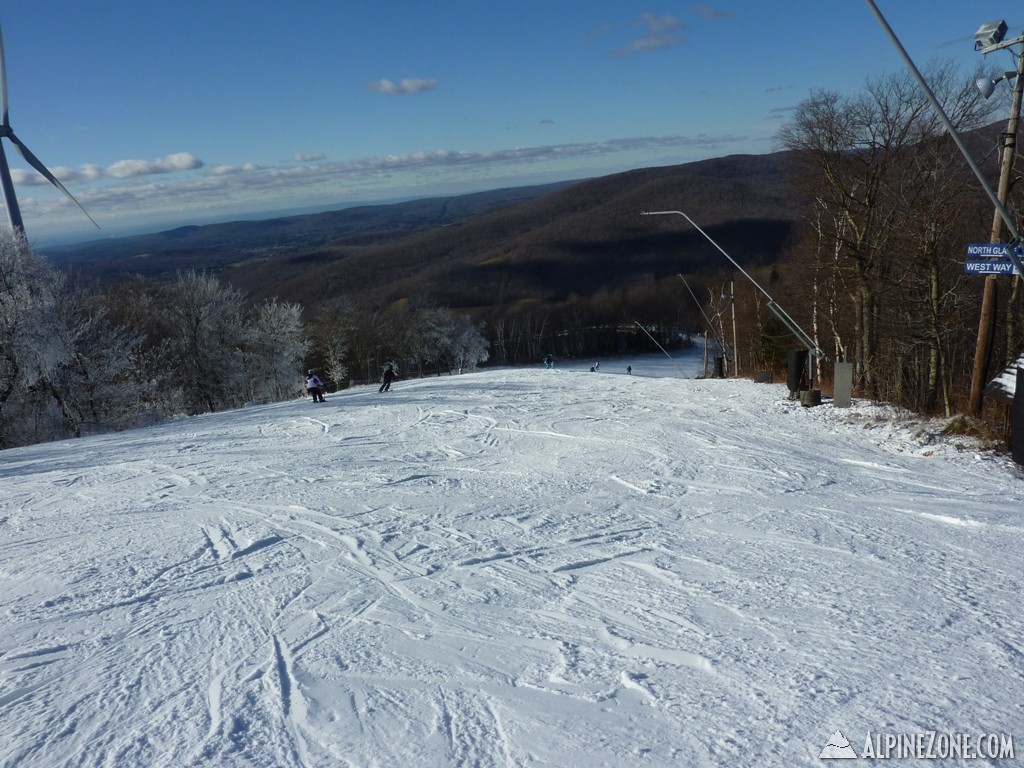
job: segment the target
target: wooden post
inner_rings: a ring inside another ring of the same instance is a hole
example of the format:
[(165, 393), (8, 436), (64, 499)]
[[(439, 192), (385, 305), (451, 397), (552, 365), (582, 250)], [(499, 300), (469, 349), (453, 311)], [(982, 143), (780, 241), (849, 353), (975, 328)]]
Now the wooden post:
[[(972, 374), (968, 412), (975, 417), (980, 417), (983, 409), (983, 392), (991, 355), (992, 338), (996, 314), (997, 290), (996, 275), (987, 275), (983, 290), (982, 306)], [(1004, 142), (999, 181), (996, 195), (1001, 205), (1006, 203), (1016, 151), (1016, 136), (1021, 112), (1022, 96), (1024, 89), (1024, 55), (1018, 55), (1018, 65), (1012, 95), (1011, 109), (1006, 132), (1003, 136)], [(997, 209), (994, 215), (989, 243), (1001, 243), (1003, 223), (1001, 212)]]

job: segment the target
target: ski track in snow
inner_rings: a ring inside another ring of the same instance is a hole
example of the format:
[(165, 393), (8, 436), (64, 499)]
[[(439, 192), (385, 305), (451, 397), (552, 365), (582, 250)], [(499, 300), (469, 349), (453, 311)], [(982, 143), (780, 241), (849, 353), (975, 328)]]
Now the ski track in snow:
[(61, 766), (735, 766), (814, 765), (830, 734), (878, 732), (954, 731), (1024, 733), (1024, 621), (1020, 612), (1024, 482), (1007, 460), (965, 451), (927, 451), (854, 409), (800, 408), (779, 385), (585, 373), (581, 370), (492, 371), (398, 384), (385, 396), (365, 388), (331, 396), (323, 406), (305, 400), (188, 419), (150, 429), (0, 452), (0, 579), (4, 626), (0, 641), (0, 764), (45, 768)]

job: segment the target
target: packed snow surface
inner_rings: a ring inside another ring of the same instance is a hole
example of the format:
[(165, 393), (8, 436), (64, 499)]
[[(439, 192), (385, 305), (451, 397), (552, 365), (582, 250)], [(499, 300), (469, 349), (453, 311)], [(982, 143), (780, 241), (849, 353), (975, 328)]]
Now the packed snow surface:
[(199, 417), (141, 430), (0, 452), (0, 765), (28, 768), (71, 766), (813, 766), (838, 730), (858, 753), (868, 733), (1005, 733), (1024, 743), (1024, 479), (1008, 459), (933, 437), (927, 424), (899, 423), (896, 411), (857, 400), (851, 408), (802, 408), (780, 384), (696, 379), (673, 365), (636, 360), (544, 370), (495, 370), (397, 383), (384, 395), (371, 388)]

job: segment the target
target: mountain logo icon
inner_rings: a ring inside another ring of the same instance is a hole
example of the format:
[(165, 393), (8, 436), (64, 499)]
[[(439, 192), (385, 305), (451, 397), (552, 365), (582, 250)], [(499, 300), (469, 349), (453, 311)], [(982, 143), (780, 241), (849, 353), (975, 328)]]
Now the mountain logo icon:
[(830, 737), (826, 745), (819, 755), (819, 759), (856, 759), (858, 756), (850, 744), (841, 731), (837, 730)]

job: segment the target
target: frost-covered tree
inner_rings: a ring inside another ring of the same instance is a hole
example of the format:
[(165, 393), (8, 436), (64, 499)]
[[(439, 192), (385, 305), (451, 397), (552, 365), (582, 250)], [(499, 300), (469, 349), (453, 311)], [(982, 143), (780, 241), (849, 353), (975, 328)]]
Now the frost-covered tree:
[(474, 369), (489, 358), (489, 343), (484, 332), (483, 324), (476, 326), (468, 315), (463, 315), (455, 318), (451, 328), (449, 347), (449, 352), (452, 368), (460, 370), (467, 369)]
[(60, 321), (56, 326), (58, 346), (64, 353), (61, 358), (48, 372), (44, 380), (46, 389), (59, 407), (64, 425), (70, 434), (80, 437), (83, 433), (121, 429), (137, 425), (145, 412), (153, 385), (136, 367), (137, 351), (143, 341), (140, 334), (112, 322), (106, 307), (97, 299), (80, 290), (65, 289), (57, 307)]
[(455, 314), (450, 309), (422, 309), (417, 316), (418, 337), (421, 345), (419, 354), (425, 359), (435, 362), (441, 370), (459, 370), (476, 367), (479, 363), (487, 360), (489, 344), (480, 327), (476, 326), (469, 316)]
[(62, 285), (62, 277), (31, 249), (22, 235), (7, 230), (0, 232), (0, 446), (4, 447), (60, 437), (59, 417), (47, 413), (48, 397), (44, 383), (52, 370), (67, 355), (63, 349), (55, 298)]
[(163, 314), (163, 307), (166, 299), (159, 287), (138, 277), (122, 280), (103, 291), (103, 302), (109, 319), (118, 326), (129, 328), (142, 336), (142, 344), (133, 350), (130, 356), (130, 367), (137, 381), (144, 383), (141, 402), (137, 405), (140, 412), (146, 414), (148, 420), (155, 421), (188, 413), (183, 388), (175, 363), (175, 346), (168, 337), (167, 324)]
[(140, 337), (111, 321), (101, 301), (69, 283), (67, 277), (34, 252), (22, 237), (8, 231), (0, 233), (0, 443), (2, 447), (81, 435), (85, 431), (103, 431), (135, 424), (145, 384), (136, 377), (132, 362)]
[(180, 379), (186, 407), (191, 414), (241, 406), (245, 401), (248, 391), (244, 352), (245, 334), (242, 292), (224, 287), (214, 276), (190, 270), (179, 274), (165, 289), (161, 317), (170, 346), (171, 360)]
[(428, 365), (436, 368), (439, 373), (441, 369), (450, 370), (449, 355), (449, 342), (453, 327), (452, 313), (445, 308), (430, 307), (419, 309), (409, 324), (407, 337), (411, 356), (417, 360), (421, 370)]
[(256, 402), (274, 402), (294, 397), (301, 389), (301, 366), (309, 347), (301, 319), (302, 308), (299, 304), (279, 303), (275, 300), (258, 306), (252, 312), (247, 327), (248, 340), (244, 357), (249, 383), (250, 399)]

